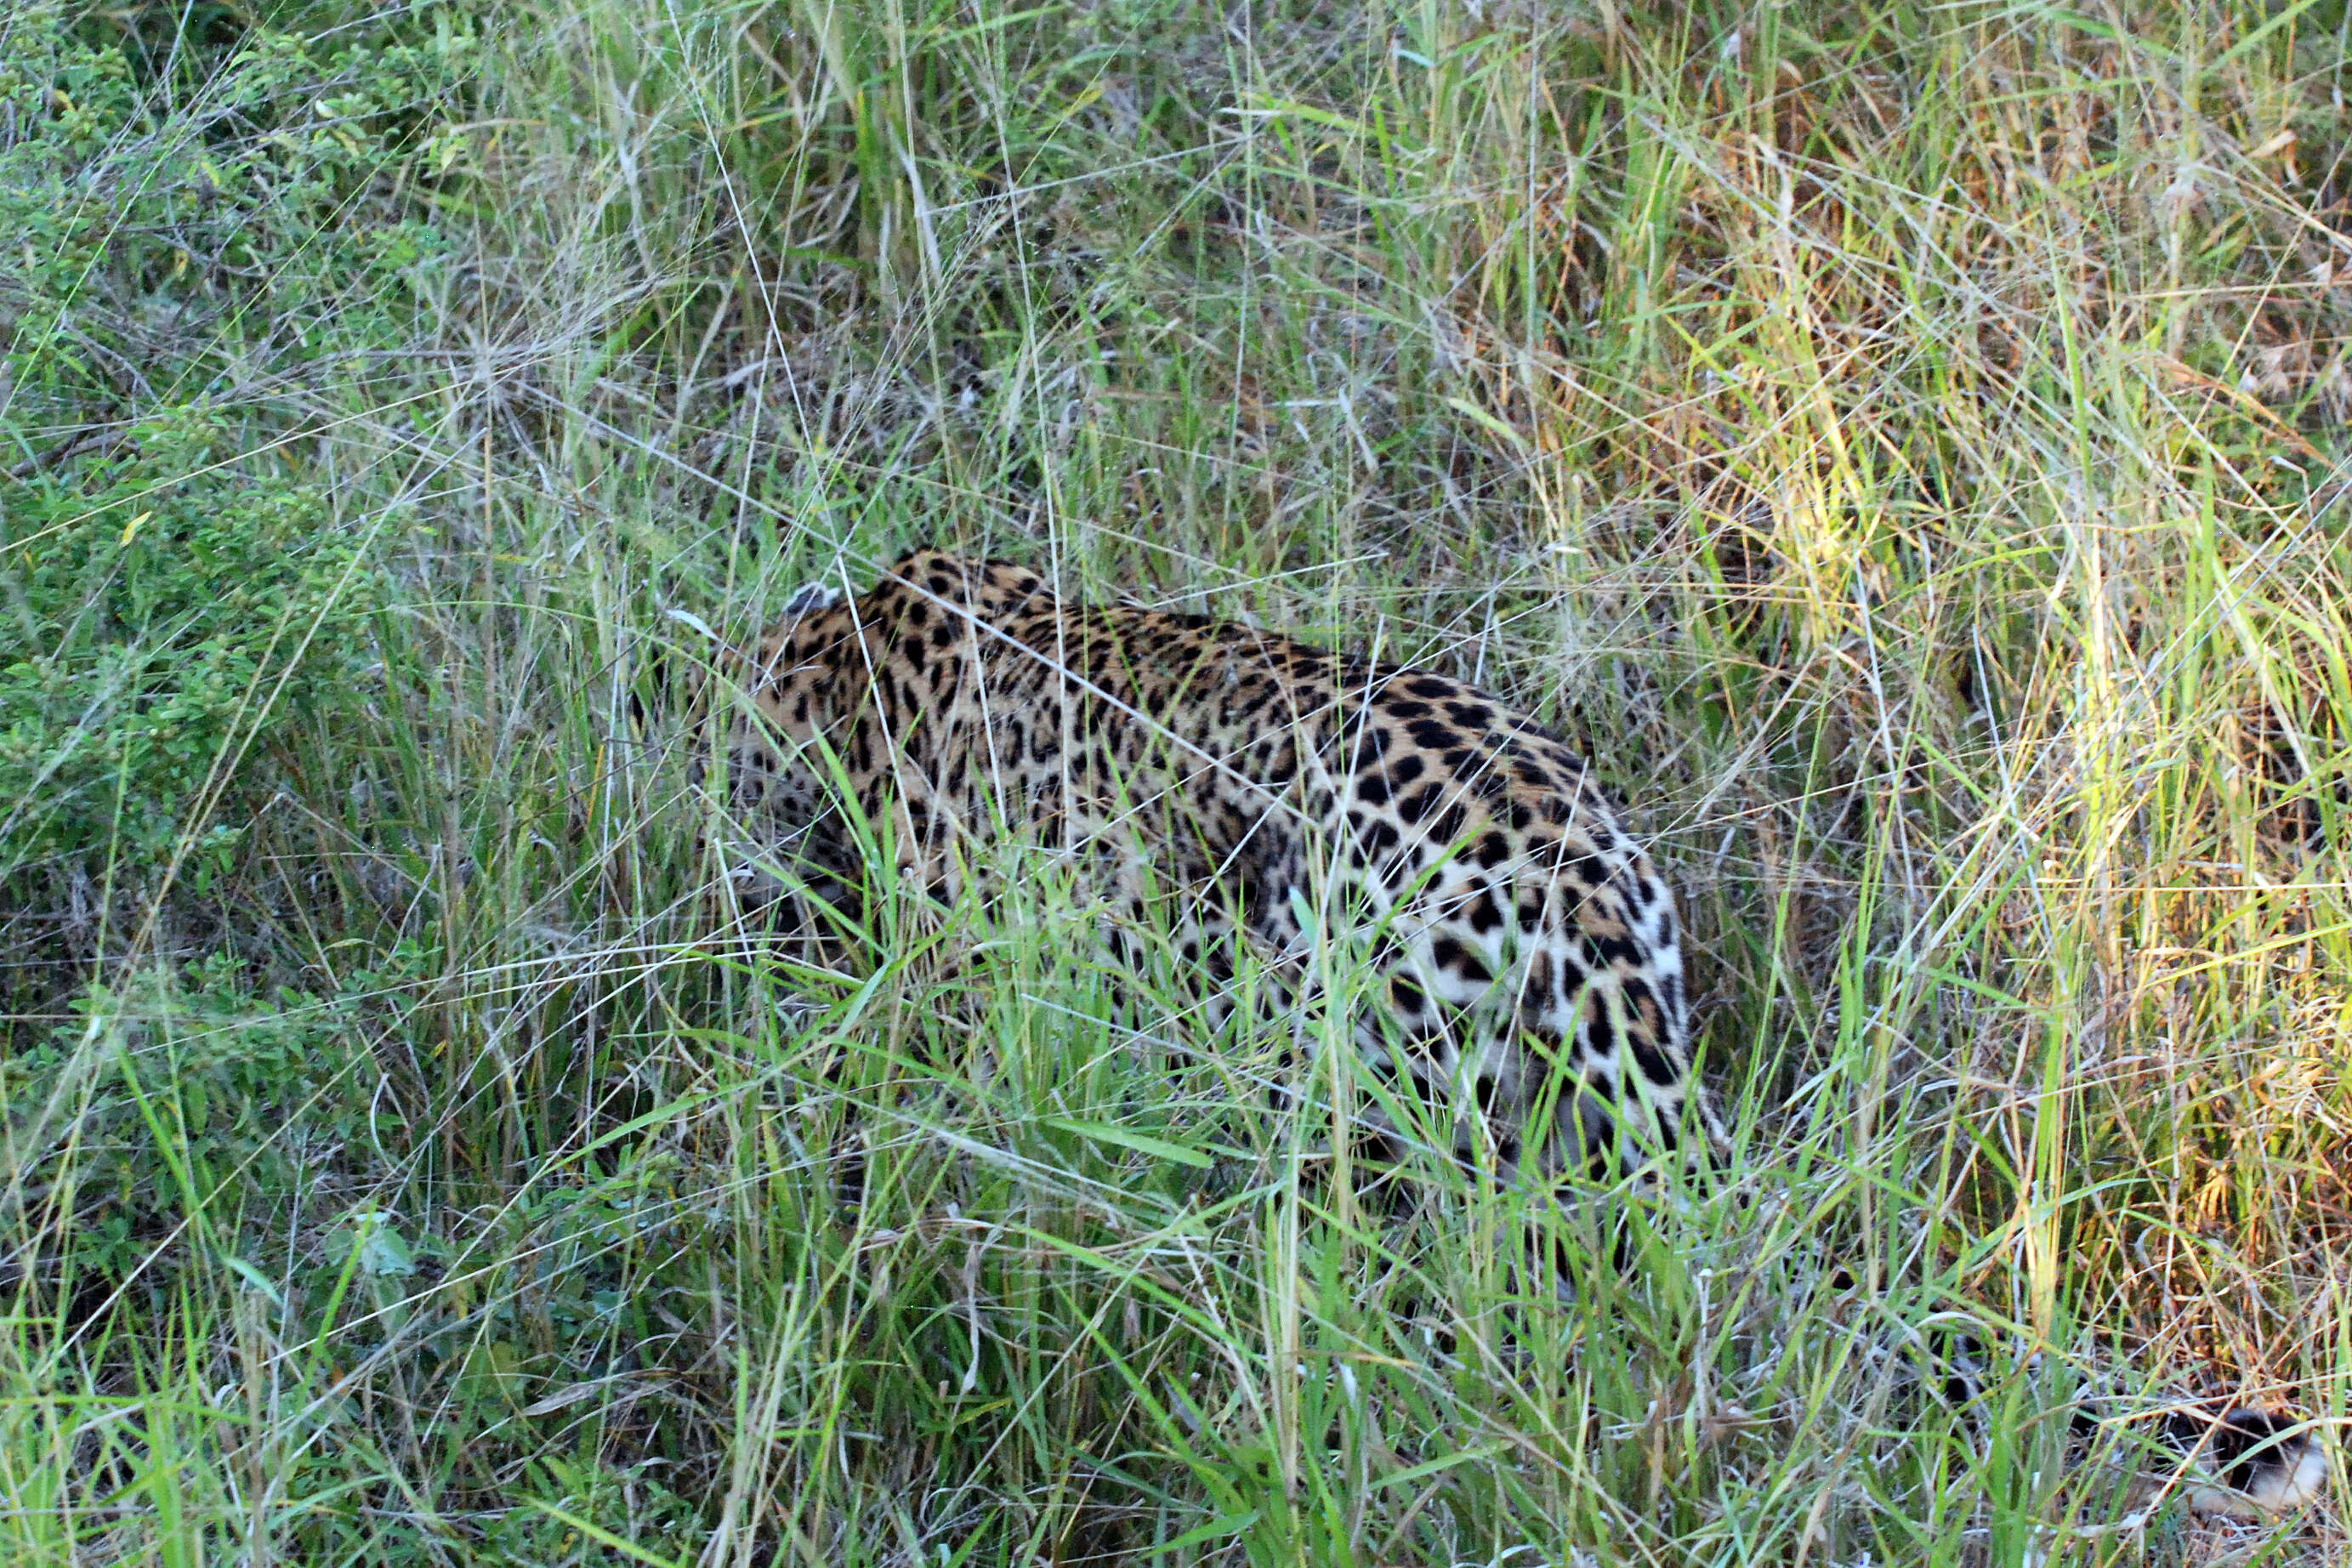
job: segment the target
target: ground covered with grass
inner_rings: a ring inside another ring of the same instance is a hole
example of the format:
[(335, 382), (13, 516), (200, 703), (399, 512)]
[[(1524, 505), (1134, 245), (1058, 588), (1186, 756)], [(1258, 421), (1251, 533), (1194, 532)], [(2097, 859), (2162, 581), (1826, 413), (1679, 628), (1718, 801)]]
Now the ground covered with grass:
[[(0, 1553), (8, 1563), (2182, 1563), (2344, 1562), (2340, 1504), (2263, 1525), (2198, 1518), (2143, 1418), (2190, 1395), (2292, 1406), (2340, 1434), (2352, 1399), (2352, 199), (2343, 0), (1975, 4), (831, 0), (85, 6), (30, 0), (0, 16)], [(1081, 592), (1238, 616), (1475, 679), (1575, 737), (1681, 890), (1693, 931), (1706, 1068), (1737, 1125), (1726, 1172), (1658, 1201), (1603, 1191), (1560, 1209), (1432, 1173), (1409, 1218), (1313, 1176), (1350, 1093), (1326, 1051), (1278, 1117), (1265, 1091), (1295, 1037), (1345, 1037), (1340, 1010), (1208, 1026), (1173, 968), (1107, 971), (1073, 890), (1010, 865), (1031, 896), (931, 910), (884, 885), (829, 963), (729, 932), (746, 827), (695, 786), (672, 673), (755, 631), (798, 584), (848, 584), (923, 542), (1019, 558)], [(1915, 1398), (1906, 1363), (1955, 1324), (1999, 1351), (1979, 1409)], [(2069, 1458), (2063, 1406), (2084, 1385), (2109, 1396), (2098, 1442)], [(1572, 1300), (1514, 1267), (1530, 1225), (1564, 1260)]]

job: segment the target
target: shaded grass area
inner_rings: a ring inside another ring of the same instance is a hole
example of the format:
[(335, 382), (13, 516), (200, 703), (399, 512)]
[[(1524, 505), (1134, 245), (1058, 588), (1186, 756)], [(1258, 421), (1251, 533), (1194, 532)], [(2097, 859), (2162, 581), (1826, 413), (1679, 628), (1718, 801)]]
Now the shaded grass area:
[[(2134, 1418), (2191, 1393), (2293, 1405), (2340, 1432), (2352, 1373), (2346, 469), (2352, 282), (2342, 5), (1791, 6), (489, 5), (17, 10), (0, 22), (0, 886), (6, 1181), (0, 1192), (0, 1538), (9, 1562), (2334, 1562), (2346, 1549), (2336, 1504), (2265, 1529), (2203, 1522), (2150, 1495), (2178, 1468)], [(756, 631), (799, 584), (848, 584), (921, 542), (1019, 557), (1081, 591), (1241, 616), (1472, 677), (1574, 735), (1655, 847), (1694, 926), (1707, 1071), (1738, 1118), (1731, 1167), (1704, 1190), (1545, 1207), (1432, 1173), (1417, 1213), (1383, 1215), (1312, 1174), (1359, 1093), (1338, 1050), (1282, 1065), (1346, 1014), (1205, 1026), (1173, 963), (1105, 971), (1076, 893), (1006, 849), (1024, 898), (934, 910), (883, 882), (839, 963), (730, 936), (732, 871), (756, 833), (691, 786), (682, 717), (634, 721), (659, 677)], [(1955, 1323), (2000, 1348), (1982, 1412), (1908, 1398), (1905, 1363)], [(2063, 1464), (2063, 1404), (2084, 1379), (2116, 1395), (2097, 1453)], [(1516, 1268), (1529, 1226), (1565, 1261), (1572, 1301)]]

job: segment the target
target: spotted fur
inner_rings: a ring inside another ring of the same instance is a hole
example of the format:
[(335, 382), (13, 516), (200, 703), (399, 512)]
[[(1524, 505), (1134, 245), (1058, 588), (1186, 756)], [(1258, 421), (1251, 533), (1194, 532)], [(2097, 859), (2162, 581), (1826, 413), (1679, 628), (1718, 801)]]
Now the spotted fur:
[(1719, 1143), (1722, 1129), (1691, 1067), (1687, 991), (1672, 895), (1569, 745), (1534, 721), (1466, 683), (1198, 616), (1066, 602), (1027, 569), (923, 551), (898, 563), (864, 596), (803, 603), (760, 643), (748, 671), (751, 708), (730, 734), (731, 789), (821, 865), (845, 844), (824, 778), (835, 763), (858, 809), (894, 847), (902, 874), (946, 899), (958, 891), (971, 841), (1013, 833), (1083, 856), (1104, 899), (1139, 917), (1156, 889), (1178, 892), (1177, 926), (1188, 956), (1215, 970), (1237, 925), (1295, 976), (1318, 929), (1356, 938), (1380, 969), (1379, 1002), (1356, 1026), (1357, 1047), (1371, 1070), (1450, 1114), (1458, 1152), (1486, 1149), (1503, 1170), (1629, 1167), (1690, 1139)]

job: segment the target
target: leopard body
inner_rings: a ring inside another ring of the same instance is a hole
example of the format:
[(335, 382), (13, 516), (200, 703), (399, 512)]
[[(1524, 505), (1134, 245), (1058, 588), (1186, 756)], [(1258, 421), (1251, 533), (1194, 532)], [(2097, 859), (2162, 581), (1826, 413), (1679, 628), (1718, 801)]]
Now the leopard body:
[(733, 795), (820, 857), (845, 841), (825, 825), (845, 793), (893, 848), (900, 874), (946, 899), (961, 888), (972, 841), (1013, 833), (1085, 855), (1103, 898), (1129, 915), (1172, 889), (1185, 956), (1213, 966), (1238, 926), (1294, 976), (1319, 932), (1356, 937), (1377, 969), (1376, 1001), (1353, 1026), (1361, 1059), (1381, 1078), (1451, 1111), (1457, 1153), (1487, 1152), (1502, 1171), (1633, 1168), (1664, 1151), (1720, 1142), (1720, 1121), (1692, 1069), (1689, 997), (1672, 894), (1573, 749), (1511, 705), (1447, 675), (1326, 650), (1242, 625), (1134, 606), (1076, 605), (1024, 567), (921, 551), (896, 563), (868, 594), (799, 605), (747, 659), (745, 710), (729, 741)]

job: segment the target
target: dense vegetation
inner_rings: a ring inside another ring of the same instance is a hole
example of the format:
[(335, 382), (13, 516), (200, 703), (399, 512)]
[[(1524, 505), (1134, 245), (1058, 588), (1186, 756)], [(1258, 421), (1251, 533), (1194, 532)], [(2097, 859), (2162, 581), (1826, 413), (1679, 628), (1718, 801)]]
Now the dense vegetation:
[[(2071, 1468), (2057, 1409), (2087, 1376), (2137, 1413), (2195, 1393), (2293, 1405), (2341, 1430), (2352, 1395), (2351, 210), (2344, 0), (1578, 5), (1242, 0), (119, 5), (26, 0), (0, 15), (0, 1549), (6, 1563), (2339, 1563), (2341, 1515), (2221, 1525), (2126, 1479), (2169, 1467), (2124, 1419)], [(1708, 1070), (1738, 1119), (1730, 1170), (1664, 1203), (1609, 1193), (1561, 1211), (1446, 1181), (1408, 1218), (1311, 1176), (1352, 1090), (1319, 1066), (1296, 1114), (1267, 1115), (1266, 1077), (1339, 1015), (1205, 1026), (1178, 976), (1102, 969), (1074, 889), (1016, 865), (1034, 898), (935, 910), (876, 886), (868, 931), (821, 966), (727, 929), (750, 832), (691, 784), (677, 678), (814, 578), (862, 586), (896, 551), (929, 541), (1024, 559), (1085, 593), (1181, 602), (1469, 674), (1578, 736), (1680, 886), (1695, 929)], [(2004, 1351), (1983, 1412), (1906, 1397), (1906, 1347), (1962, 1322)], [(1531, 1224), (1568, 1262), (1570, 1302), (1513, 1267)]]

